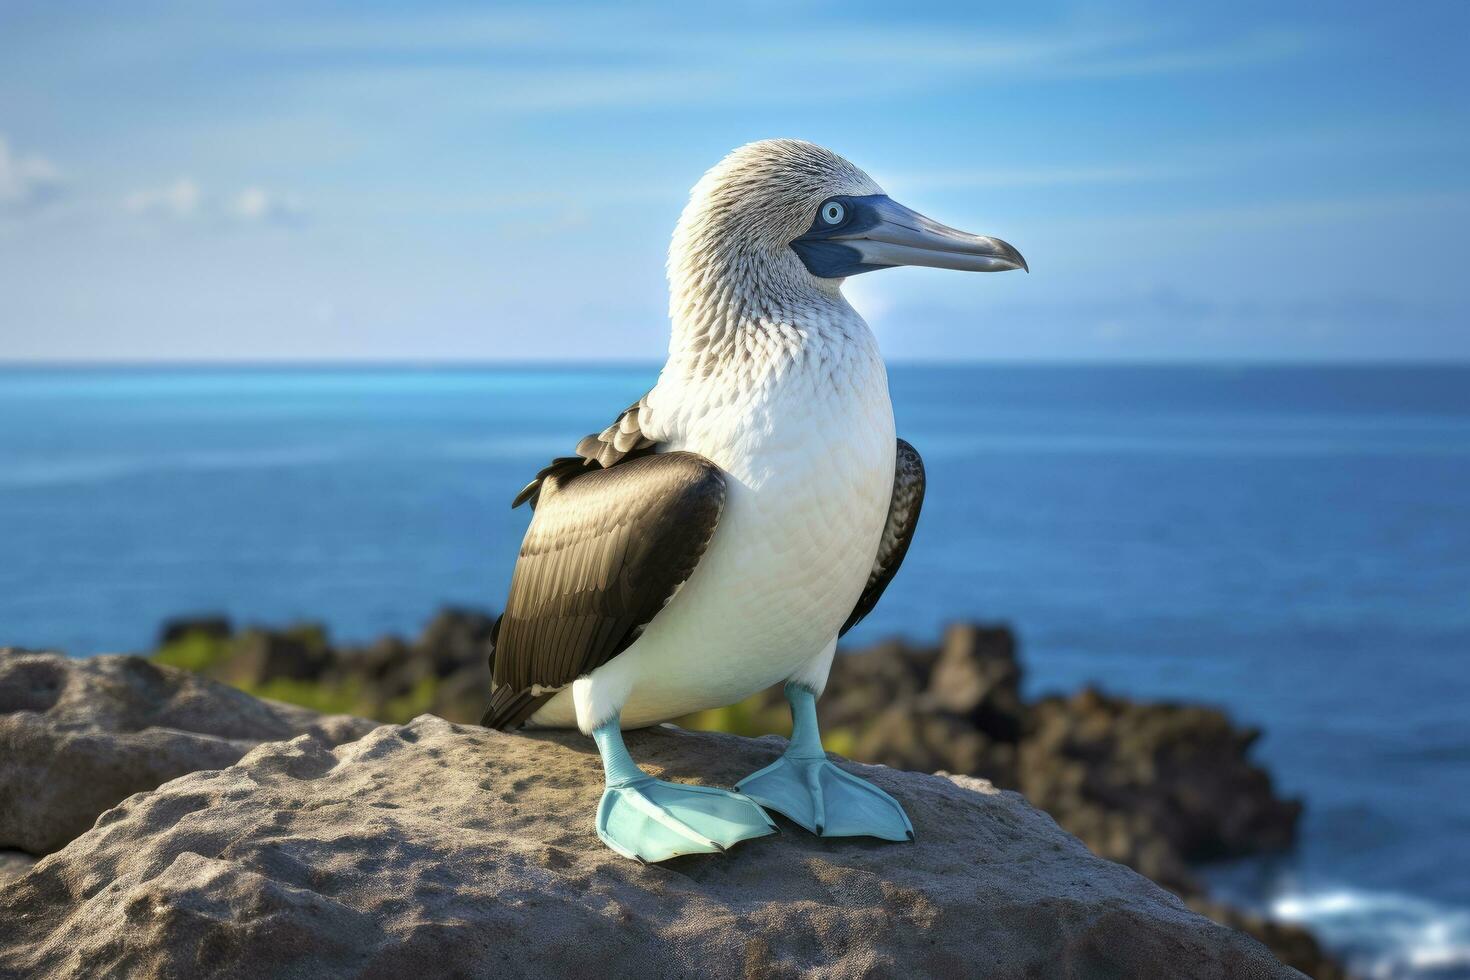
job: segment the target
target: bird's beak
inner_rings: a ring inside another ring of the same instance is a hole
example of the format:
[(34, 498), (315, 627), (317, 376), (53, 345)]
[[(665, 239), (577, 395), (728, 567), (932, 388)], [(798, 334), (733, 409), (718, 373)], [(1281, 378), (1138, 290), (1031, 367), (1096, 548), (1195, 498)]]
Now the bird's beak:
[(983, 272), (1009, 271), (1019, 269), (1029, 271), (1025, 259), (1014, 247), (1000, 239), (966, 233), (935, 221), (884, 196), (877, 196), (868, 207), (877, 214), (875, 223), (850, 237), (834, 236), (833, 240), (846, 241), (857, 250), (865, 264), (888, 266), (908, 265)]
[(902, 265), (984, 272), (1029, 270), (1025, 259), (1013, 246), (997, 238), (970, 234), (939, 223), (882, 195), (839, 199), (852, 211), (841, 226), (828, 230), (815, 225), (807, 234), (791, 243), (812, 273), (833, 278)]

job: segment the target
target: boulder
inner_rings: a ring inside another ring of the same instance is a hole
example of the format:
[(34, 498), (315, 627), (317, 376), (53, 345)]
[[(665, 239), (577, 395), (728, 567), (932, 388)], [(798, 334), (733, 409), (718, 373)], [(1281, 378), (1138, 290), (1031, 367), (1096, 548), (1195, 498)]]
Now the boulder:
[(416, 644), (419, 654), (429, 660), (437, 677), (446, 677), (468, 665), (486, 665), (493, 650), (492, 639), (496, 617), (476, 610), (448, 607), (439, 611), (423, 630)]
[(160, 627), (156, 646), (164, 647), (192, 636), (202, 636), (216, 640), (228, 639), (233, 634), (233, 624), (228, 616), (218, 613), (205, 613), (175, 617), (165, 620)]
[(1034, 804), (1048, 811), (1069, 831), (1088, 841), (1103, 856), (1124, 862), (1180, 892), (1196, 890), (1187, 867), (1190, 863), (1283, 849), (1293, 842), (1302, 807), (1300, 801), (1278, 798), (1269, 773), (1249, 761), (1248, 751), (1260, 733), (1256, 729), (1235, 727), (1223, 712), (1202, 706), (1138, 702), (1086, 689), (1072, 696), (1044, 698), (1030, 707), (1027, 736), (1021, 743), (1018, 756), (1019, 788)]
[(1021, 669), (1018, 662), (1015, 637), (1011, 630), (1002, 626), (956, 623), (947, 628), (926, 691), (927, 697), (939, 710), (966, 719), (972, 728), (998, 743), (1015, 742), (1022, 732), (1026, 709), (1020, 696)]
[[(1190, 866), (1207, 860), (1282, 850), (1293, 843), (1302, 808), (1300, 801), (1278, 797), (1270, 775), (1249, 758), (1258, 730), (1233, 724), (1224, 712), (1204, 706), (1133, 700), (1086, 689), (1071, 696), (1025, 701), (1021, 694), (1022, 671), (1013, 632), (1001, 625), (955, 624), (948, 628), (938, 649), (891, 642), (838, 658), (818, 710), (825, 734), (843, 733), (842, 749), (856, 759), (920, 771), (942, 770), (977, 775), (1020, 792), (1104, 857), (1126, 863), (1181, 894), (1194, 895), (1202, 890)], [(765, 705), (780, 702), (778, 690), (762, 694)]]
[(373, 722), (345, 716), (322, 716), (301, 708), (259, 700), (233, 688), (182, 670), (160, 666), (138, 657), (117, 656), (71, 659), (60, 655), (0, 650), (0, 846), (40, 854), (51, 852), (91, 827), (98, 815), (131, 794), (150, 789), (185, 773), (229, 766), (257, 744), (310, 733), (330, 745), (357, 738), (373, 728)]
[(246, 686), (261, 686), (277, 680), (300, 681), (316, 681), (334, 664), (334, 656), (327, 644), (325, 629), (316, 624), (300, 624), (283, 630), (273, 630), (251, 627), (230, 639), (229, 655), (209, 671), (212, 675), (231, 684)]
[(27, 873), (37, 860), (34, 856), (21, 851), (11, 850), (0, 850), (0, 886)]
[[(600, 763), (589, 741), (575, 733), (505, 734), (424, 716), (405, 726), (386, 726), (335, 750), (314, 734), (258, 747), (228, 769), (191, 774), (125, 800), (82, 836), (0, 892), (0, 976), (326, 977), (471, 976), (786, 976), (1187, 977), (1298, 977), (1255, 941), (1191, 912), (1175, 897), (1125, 867), (1100, 859), (1019, 796), (970, 777), (927, 776), (868, 766), (849, 767), (903, 801), (919, 835), (916, 844), (817, 838), (783, 821), (781, 834), (741, 844), (728, 854), (693, 856), (649, 867), (619, 857), (596, 840), (592, 821), (602, 787)], [(656, 729), (628, 735), (629, 749), (654, 775), (726, 787), (775, 758), (784, 741)]]
[(1316, 980), (1349, 980), (1350, 975), (1342, 963), (1326, 952), (1313, 934), (1300, 924), (1270, 920), (1254, 913), (1244, 911), (1197, 895), (1186, 900), (1190, 908), (1224, 925), (1247, 933), (1265, 944), (1284, 963)]

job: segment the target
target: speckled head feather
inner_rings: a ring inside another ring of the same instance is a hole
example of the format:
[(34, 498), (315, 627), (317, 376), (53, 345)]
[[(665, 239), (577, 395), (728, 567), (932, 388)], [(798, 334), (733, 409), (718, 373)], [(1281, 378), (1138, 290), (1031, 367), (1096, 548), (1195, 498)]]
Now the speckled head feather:
[(698, 181), (675, 229), (669, 253), (670, 313), (674, 325), (670, 353), (700, 349), (743, 324), (788, 317), (813, 304), (837, 302), (840, 280), (822, 280), (807, 271), (789, 245), (811, 225), (818, 206), (830, 196), (883, 194), (882, 189), (857, 166), (821, 146), (801, 140), (775, 139), (750, 143), (731, 152)]
[(810, 226), (819, 203), (836, 194), (859, 195), (884, 193), (880, 187), (856, 165), (827, 149), (809, 142), (789, 139), (755, 141), (733, 150), (697, 182), (675, 232), (670, 261), (694, 256), (709, 249), (731, 246), (742, 249), (783, 249)]

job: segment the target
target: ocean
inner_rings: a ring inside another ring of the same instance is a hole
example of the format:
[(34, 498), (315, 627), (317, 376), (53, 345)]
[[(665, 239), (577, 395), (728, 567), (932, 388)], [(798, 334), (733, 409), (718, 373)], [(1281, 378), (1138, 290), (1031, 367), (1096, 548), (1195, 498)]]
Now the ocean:
[[(1031, 694), (1094, 683), (1124, 695), (1206, 701), (1265, 731), (1256, 751), (1284, 791), (1307, 800), (1300, 847), (1290, 854), (1211, 870), (1222, 895), (1310, 925), (1366, 972), (1392, 977), (1470, 977), (1470, 367), (895, 366), (890, 374), (899, 430), (925, 457), (930, 485), (921, 525), (903, 570), (875, 612), (850, 638), (855, 646), (891, 633), (929, 640), (951, 619), (1007, 620), (1019, 631)], [(0, 644), (63, 649), (76, 656), (149, 648), (162, 618), (192, 611), (223, 611), (244, 622), (324, 621), (341, 641), (414, 631), (443, 603), (499, 607), (527, 515), (508, 502), (535, 470), (646, 391), (657, 367), (338, 368), (15, 368), (0, 370)]]

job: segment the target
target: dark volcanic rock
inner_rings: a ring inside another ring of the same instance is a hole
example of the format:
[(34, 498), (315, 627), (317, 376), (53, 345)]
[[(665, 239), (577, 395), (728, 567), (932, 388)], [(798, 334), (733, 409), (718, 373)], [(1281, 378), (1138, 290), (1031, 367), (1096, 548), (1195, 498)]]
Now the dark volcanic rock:
[(940, 711), (961, 717), (975, 729), (997, 743), (1014, 742), (1021, 736), (1026, 710), (1020, 695), (1021, 670), (1018, 661), (1014, 634), (1008, 628), (959, 623), (951, 625), (946, 631), (926, 689), (928, 700)]
[(337, 696), (335, 703), (355, 704), (356, 713), (402, 720), (427, 708), (451, 721), (475, 722), (483, 715), (490, 685), (489, 659), (494, 617), (477, 611), (449, 608), (440, 611), (412, 643), (388, 634), (365, 646), (332, 646), (323, 627), (316, 624), (300, 624), (282, 629), (252, 627), (221, 639), (221, 653), (205, 670), (210, 676), (251, 690), (273, 692), (277, 683), (310, 683)]
[(482, 612), (451, 607), (443, 609), (429, 622), (418, 639), (416, 646), (427, 658), (437, 676), (446, 678), (470, 664), (487, 664), (493, 648), (491, 640), (496, 618)]
[(1313, 935), (1306, 929), (1298, 925), (1272, 921), (1202, 897), (1190, 897), (1187, 902), (1189, 907), (1219, 923), (1248, 934), (1267, 945), (1283, 963), (1308, 975), (1316, 980), (1348, 980), (1349, 975), (1340, 963), (1326, 953)]
[(1067, 698), (1047, 698), (1033, 705), (1019, 758), (1020, 788), (1033, 803), (1052, 813), (1065, 828), (1089, 841), (1100, 854), (1129, 864), (1158, 881), (1184, 891), (1191, 887), (1185, 863), (1285, 848), (1292, 843), (1302, 804), (1277, 798), (1268, 773), (1248, 761), (1247, 753), (1259, 732), (1235, 727), (1223, 713), (1206, 707), (1139, 703), (1086, 690)]
[(260, 686), (275, 680), (316, 681), (335, 663), (334, 653), (327, 647), (324, 628), (313, 624), (302, 624), (283, 631), (249, 628), (232, 638), (228, 657), (210, 671), (212, 675), (233, 684)]
[(227, 767), (260, 742), (287, 739), (307, 731), (332, 744), (359, 737), (375, 726), (371, 721), (343, 716), (324, 717), (297, 707), (258, 700), (228, 686), (136, 657), (107, 656), (76, 660), (53, 654), (0, 651), (0, 846), (41, 854), (57, 849), (92, 825), (97, 815), (128, 796), (192, 771)]
[[(596, 840), (592, 822), (603, 782), (597, 755), (578, 733), (503, 734), (425, 717), (406, 727), (384, 726), (358, 742), (332, 750), (311, 736), (259, 747), (230, 769), (185, 776), (103, 814), (93, 829), (0, 892), (0, 975), (217, 977), (584, 976), (910, 977), (914, 976), (1275, 978), (1296, 976), (1255, 942), (1189, 911), (1179, 900), (1126, 868), (1097, 858), (1021, 798), (969, 777), (943, 778), (861, 766), (852, 767), (903, 801), (919, 836), (914, 845), (820, 839), (790, 827), (727, 853), (646, 866), (619, 857)], [(629, 749), (658, 776), (725, 786), (776, 757), (782, 740), (654, 730), (630, 734)]]
[(1184, 894), (1198, 890), (1187, 865), (1198, 861), (1281, 849), (1291, 844), (1302, 805), (1276, 796), (1269, 774), (1248, 759), (1258, 731), (1234, 726), (1222, 712), (1206, 707), (1133, 701), (1088, 690), (1068, 698), (1049, 697), (1028, 705), (1020, 695), (1021, 670), (1012, 633), (1002, 626), (952, 625), (938, 650), (889, 643), (838, 659), (819, 707), (825, 730), (848, 729), (853, 758), (919, 770), (974, 773), (1021, 792), (1105, 857), (1122, 861)]
[(157, 643), (161, 647), (180, 641), (192, 635), (199, 635), (213, 639), (226, 639), (234, 632), (231, 620), (223, 614), (196, 614), (166, 620), (160, 628)]

